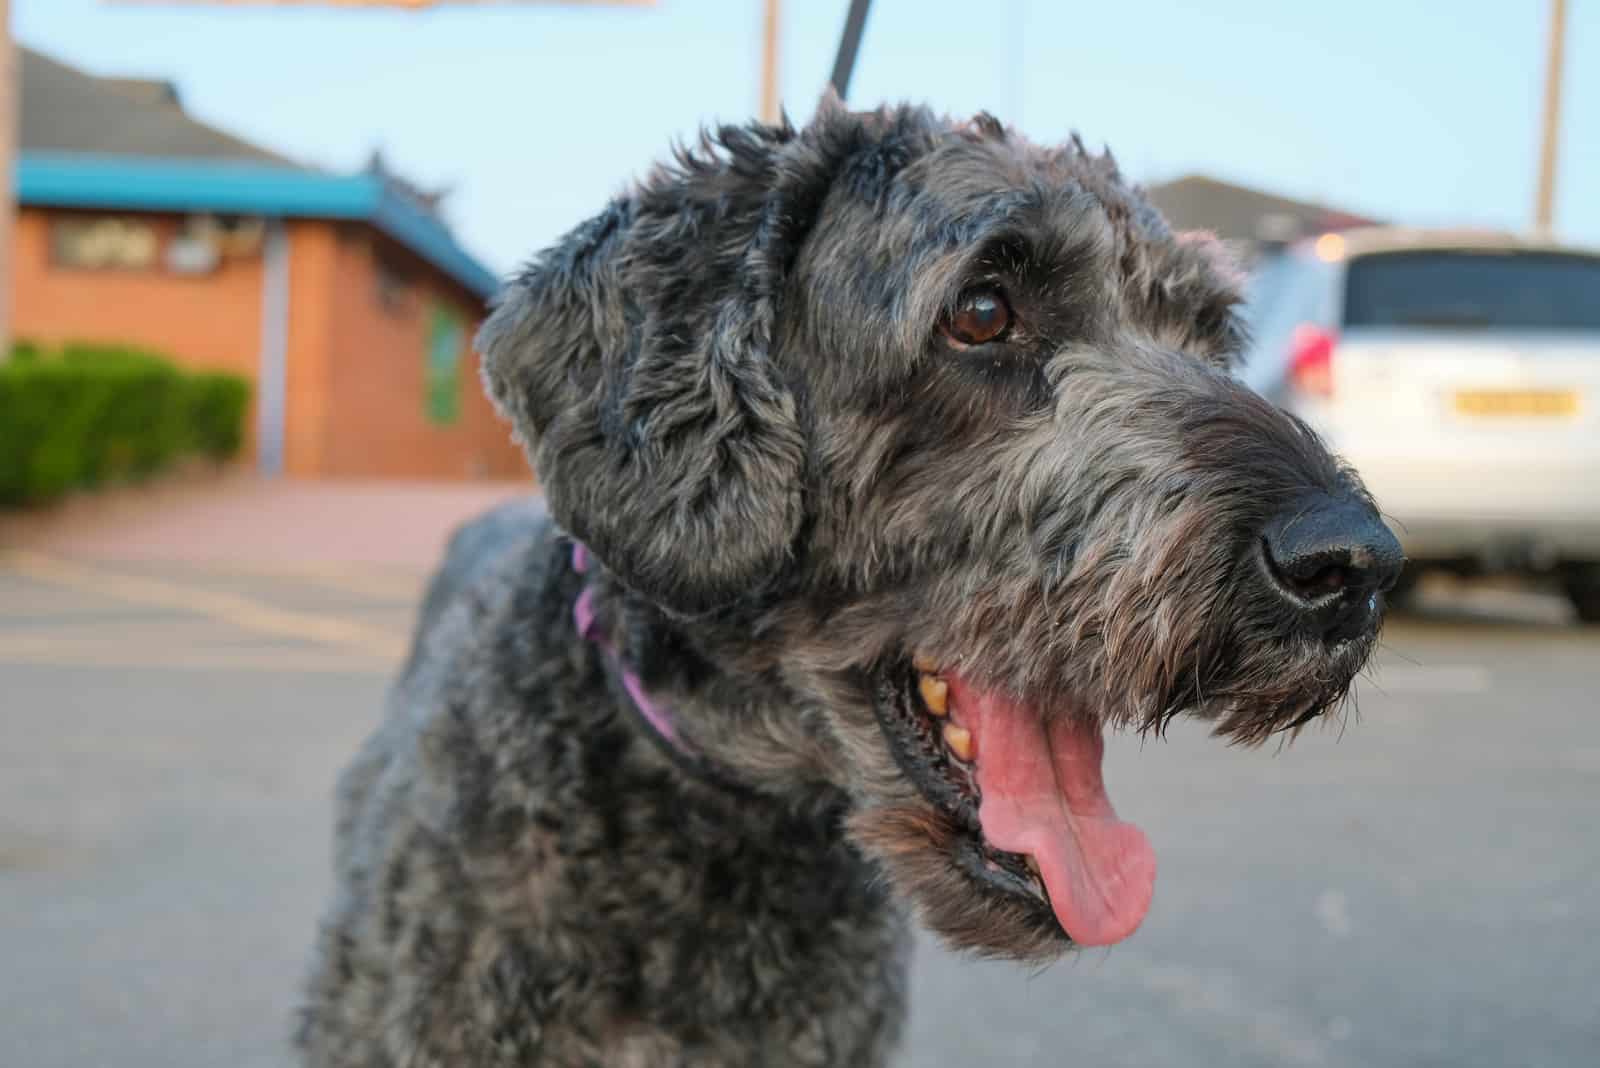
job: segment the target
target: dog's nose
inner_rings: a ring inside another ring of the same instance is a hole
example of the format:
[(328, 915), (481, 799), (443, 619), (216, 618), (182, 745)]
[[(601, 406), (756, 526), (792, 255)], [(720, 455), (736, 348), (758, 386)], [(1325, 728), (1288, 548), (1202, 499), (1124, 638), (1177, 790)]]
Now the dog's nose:
[(1378, 594), (1394, 586), (1404, 565), (1403, 551), (1393, 534), (1367, 504), (1354, 498), (1319, 495), (1290, 508), (1267, 525), (1262, 538), (1268, 574), (1272, 585), (1299, 615), (1306, 629), (1332, 643), (1356, 636), (1373, 624), (1377, 614)]

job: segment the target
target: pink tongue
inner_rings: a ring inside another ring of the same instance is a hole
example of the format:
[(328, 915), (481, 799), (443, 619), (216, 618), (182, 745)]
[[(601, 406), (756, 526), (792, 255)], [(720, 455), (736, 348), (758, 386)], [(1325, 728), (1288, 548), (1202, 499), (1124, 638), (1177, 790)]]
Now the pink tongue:
[(1105, 790), (1101, 770), (1104, 743), (1100, 730), (1063, 715), (1045, 725), (1035, 712), (1006, 699), (969, 688), (953, 677), (950, 681), (957, 717), (973, 734), (981, 799), (979, 817), (986, 840), (997, 849), (1030, 855), (1036, 860), (1058, 922), (1074, 941), (1084, 946), (1112, 944), (1130, 935), (1145, 917), (1153, 894), (1156, 860), (1147, 838), (1136, 826), (1118, 820)]

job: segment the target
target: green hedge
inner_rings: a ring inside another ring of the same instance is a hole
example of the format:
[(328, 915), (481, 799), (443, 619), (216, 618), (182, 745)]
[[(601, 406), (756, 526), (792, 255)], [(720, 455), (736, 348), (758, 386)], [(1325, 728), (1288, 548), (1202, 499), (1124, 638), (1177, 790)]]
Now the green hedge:
[(155, 354), (125, 347), (71, 344), (53, 352), (19, 342), (10, 360), (0, 364), (0, 506), (47, 501), (76, 488), (148, 476), (184, 454), (200, 454), (220, 460), (235, 454), (243, 441), (244, 419), (250, 396), (249, 382), (235, 375), (185, 372)]
[(188, 390), (188, 412), (186, 423), (189, 447), (195, 451), (218, 460), (226, 459), (237, 453), (243, 443), (245, 418), (251, 395), (250, 383), (240, 376), (222, 373), (199, 373), (190, 376)]

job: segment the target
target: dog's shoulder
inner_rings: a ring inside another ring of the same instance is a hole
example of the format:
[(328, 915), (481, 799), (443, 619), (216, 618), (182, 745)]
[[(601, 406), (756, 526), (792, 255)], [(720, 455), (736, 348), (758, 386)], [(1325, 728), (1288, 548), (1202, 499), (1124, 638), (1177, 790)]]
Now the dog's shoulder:
[[(461, 525), (450, 538), (441, 563), (430, 580), (419, 612), (407, 661), (388, 692), (383, 719), (338, 779), (336, 852), (347, 857), (358, 841), (381, 837), (397, 823), (430, 822), (426, 801), (450, 790), (455, 765), (472, 746), (475, 721), (484, 717), (477, 706), (507, 704), (498, 663), (504, 659), (503, 642), (529, 632), (516, 619), (549, 579), (550, 542), (559, 536), (538, 497), (509, 501)], [(404, 812), (394, 812), (384, 798), (392, 794)]]

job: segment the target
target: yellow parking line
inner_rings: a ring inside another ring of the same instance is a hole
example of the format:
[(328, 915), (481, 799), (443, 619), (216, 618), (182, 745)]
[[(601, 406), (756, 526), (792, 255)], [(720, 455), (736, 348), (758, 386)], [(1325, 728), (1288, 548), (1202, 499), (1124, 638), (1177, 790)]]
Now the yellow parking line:
[(387, 675), (395, 668), (392, 660), (363, 653), (303, 653), (278, 649), (255, 652), (217, 649), (180, 649), (162, 645), (96, 641), (70, 641), (0, 636), (0, 664), (53, 667), (127, 668), (165, 670), (261, 671), (306, 674), (313, 673)]
[(30, 580), (146, 605), (181, 610), (205, 616), (260, 633), (345, 647), (396, 660), (404, 653), (405, 639), (386, 630), (331, 616), (277, 608), (245, 596), (199, 589), (174, 583), (87, 566), (32, 551), (16, 550), (0, 555), (0, 564)]
[(206, 573), (231, 577), (256, 578), (292, 578), (330, 589), (382, 600), (412, 602), (421, 597), (427, 578), (425, 573), (410, 574), (398, 568), (387, 571), (348, 565), (323, 563), (250, 563), (246, 564), (201, 562), (189, 566)]
[[(157, 645), (187, 648), (259, 648), (265, 639), (255, 632), (220, 626), (211, 617), (173, 614), (151, 619), (149, 607), (128, 605), (126, 615), (107, 615), (102, 601), (102, 615), (86, 619), (19, 622), (12, 617), (9, 602), (0, 614), (0, 644), (16, 641), (65, 642), (108, 645), (115, 644)], [(305, 648), (304, 644), (297, 640), (292, 642), (279, 641), (271, 643), (278, 648)], [(62, 591), (57, 587), (40, 586), (59, 595)], [(318, 652), (325, 651), (323, 646), (311, 646)]]

